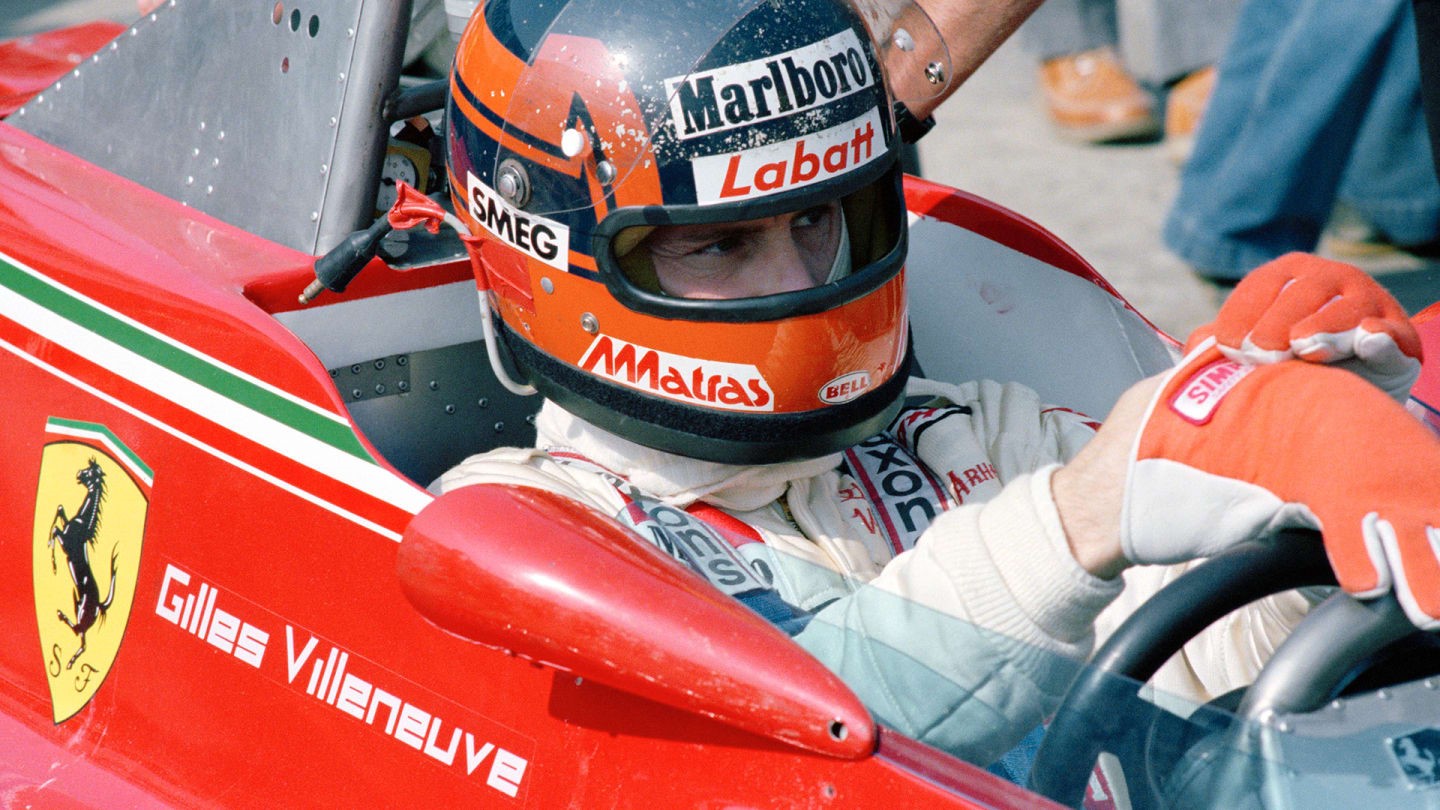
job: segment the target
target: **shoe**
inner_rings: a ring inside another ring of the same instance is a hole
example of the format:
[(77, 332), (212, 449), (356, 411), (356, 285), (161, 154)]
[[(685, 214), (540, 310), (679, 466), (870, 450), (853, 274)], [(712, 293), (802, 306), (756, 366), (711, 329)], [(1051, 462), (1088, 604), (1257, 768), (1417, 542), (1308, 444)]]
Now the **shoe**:
[(1345, 261), (1358, 262), (1392, 259), (1404, 259), (1433, 260), (1440, 257), (1440, 237), (1419, 242), (1399, 242), (1372, 223), (1350, 203), (1342, 200), (1336, 203), (1317, 248), (1318, 253)]
[(1175, 84), (1168, 93), (1164, 120), (1164, 147), (1166, 155), (1175, 166), (1183, 166), (1192, 152), (1196, 133), (1216, 81), (1218, 71), (1211, 66), (1190, 73)]
[(1097, 49), (1046, 60), (1040, 67), (1040, 84), (1049, 115), (1058, 131), (1066, 137), (1093, 144), (1155, 137), (1161, 131), (1152, 99), (1125, 69), (1111, 47)]

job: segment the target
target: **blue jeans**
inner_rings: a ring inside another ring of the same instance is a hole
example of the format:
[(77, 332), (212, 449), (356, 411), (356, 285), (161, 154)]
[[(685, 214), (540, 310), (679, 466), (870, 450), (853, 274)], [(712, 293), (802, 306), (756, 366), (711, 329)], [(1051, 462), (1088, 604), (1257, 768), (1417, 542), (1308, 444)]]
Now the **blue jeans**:
[(1338, 198), (1343, 199), (1377, 229), (1397, 244), (1419, 244), (1440, 237), (1440, 184), (1436, 180), (1421, 106), (1414, 21), (1409, 0), (1248, 0), (1220, 66), (1220, 74), (1162, 234), (1167, 245), (1200, 273), (1218, 279), (1238, 279), (1255, 267), (1286, 252), (1314, 250)]

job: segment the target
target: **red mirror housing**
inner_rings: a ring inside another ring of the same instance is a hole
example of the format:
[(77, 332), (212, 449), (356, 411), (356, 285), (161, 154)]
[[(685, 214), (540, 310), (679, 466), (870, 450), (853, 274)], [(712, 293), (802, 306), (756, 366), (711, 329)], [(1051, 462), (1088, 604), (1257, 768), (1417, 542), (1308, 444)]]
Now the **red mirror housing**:
[(874, 752), (876, 725), (861, 702), (838, 677), (757, 614), (681, 566), (613, 520), (560, 495), (527, 487), (483, 483), (446, 493), (420, 512), (406, 528), (396, 564), (404, 593), (421, 613), (444, 629), (511, 654), (792, 745), (836, 757), (858, 759)]

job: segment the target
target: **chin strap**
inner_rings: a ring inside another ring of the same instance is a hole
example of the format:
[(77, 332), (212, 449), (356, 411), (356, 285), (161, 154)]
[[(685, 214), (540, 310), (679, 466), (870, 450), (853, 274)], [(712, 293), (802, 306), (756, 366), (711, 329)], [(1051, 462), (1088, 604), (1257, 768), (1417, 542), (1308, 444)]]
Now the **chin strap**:
[(905, 103), (897, 100), (893, 106), (897, 130), (903, 142), (907, 144), (915, 144), (935, 126), (935, 120), (933, 115), (929, 115), (922, 119), (917, 119)]
[(510, 392), (522, 396), (528, 396), (537, 393), (536, 388), (532, 385), (514, 380), (505, 367), (499, 353), (498, 337), (494, 328), (488, 290), (479, 289), (478, 298), (482, 330), (487, 356), (496, 379)]

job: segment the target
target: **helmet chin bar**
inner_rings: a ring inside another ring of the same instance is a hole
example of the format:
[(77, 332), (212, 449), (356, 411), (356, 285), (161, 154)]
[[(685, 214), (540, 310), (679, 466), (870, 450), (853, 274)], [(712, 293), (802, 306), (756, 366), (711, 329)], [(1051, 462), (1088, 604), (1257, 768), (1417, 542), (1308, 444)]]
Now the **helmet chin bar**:
[(768, 464), (813, 458), (845, 450), (882, 431), (900, 411), (914, 356), (907, 345), (906, 356), (896, 374), (877, 388), (848, 403), (800, 413), (755, 414), (714, 411), (676, 403), (595, 378), (536, 350), (530, 343), (520, 339), (502, 322), (506, 344), (541, 394), (582, 419), (619, 436), (651, 448), (700, 460), (731, 464)]

